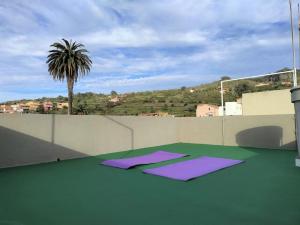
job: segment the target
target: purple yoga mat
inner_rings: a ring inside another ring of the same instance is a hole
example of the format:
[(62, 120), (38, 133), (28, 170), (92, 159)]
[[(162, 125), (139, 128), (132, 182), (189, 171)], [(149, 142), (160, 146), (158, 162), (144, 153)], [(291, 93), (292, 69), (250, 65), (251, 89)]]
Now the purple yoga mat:
[(144, 170), (145, 173), (150, 174), (166, 177), (173, 179), (185, 181), (201, 176), (205, 175), (212, 172), (228, 167), (244, 162), (241, 160), (236, 160), (223, 158), (219, 158), (203, 156), (203, 157), (198, 158), (184, 161), (175, 163), (160, 167), (149, 169)]
[(115, 159), (103, 161), (102, 164), (104, 165), (121, 168), (124, 169), (128, 169), (135, 166), (140, 165), (147, 164), (156, 163), (173, 159), (181, 158), (182, 157), (187, 156), (186, 154), (174, 153), (163, 151), (158, 151), (142, 156), (133, 157), (121, 159)]

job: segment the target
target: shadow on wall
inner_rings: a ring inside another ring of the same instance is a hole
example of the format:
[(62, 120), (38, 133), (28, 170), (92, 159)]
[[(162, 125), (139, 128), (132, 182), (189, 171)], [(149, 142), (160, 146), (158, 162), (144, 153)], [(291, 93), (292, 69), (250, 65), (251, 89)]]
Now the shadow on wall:
[(103, 115), (103, 117), (111, 121), (116, 124), (117, 124), (122, 127), (130, 131), (131, 139), (131, 150), (133, 150), (135, 148), (134, 143), (134, 130), (133, 128), (126, 125), (126, 124), (119, 122), (121, 121), (116, 120), (113, 118), (109, 116), (105, 115)]
[(296, 141), (291, 142), (287, 144), (283, 144), (283, 131), (282, 127), (278, 126), (263, 126), (261, 127), (257, 127), (244, 130), (240, 132), (236, 135), (236, 141), (239, 146), (250, 147), (266, 148), (281, 149), (288, 149), (295, 150), (296, 148)]
[(13, 130), (0, 126), (0, 168), (10, 167), (22, 165), (26, 165), (61, 160), (88, 156), (88, 155), (48, 142)]

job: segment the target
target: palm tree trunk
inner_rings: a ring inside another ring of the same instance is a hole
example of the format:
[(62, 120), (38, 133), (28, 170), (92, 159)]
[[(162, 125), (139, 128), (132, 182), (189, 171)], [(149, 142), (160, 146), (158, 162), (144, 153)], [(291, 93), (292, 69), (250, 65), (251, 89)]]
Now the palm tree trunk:
[(67, 78), (68, 90), (68, 115), (72, 115), (73, 107), (72, 108), (73, 98), (73, 92), (74, 80), (71, 78)]

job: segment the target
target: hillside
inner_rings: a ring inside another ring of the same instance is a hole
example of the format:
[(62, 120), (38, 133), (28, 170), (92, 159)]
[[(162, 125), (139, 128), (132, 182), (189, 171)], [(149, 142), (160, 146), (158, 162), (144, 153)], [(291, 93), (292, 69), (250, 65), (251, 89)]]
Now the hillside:
[[(87, 93), (79, 93), (74, 96), (74, 112), (77, 114), (99, 114), (122, 115), (138, 115), (143, 113), (166, 112), (171, 115), (180, 116), (195, 116), (195, 112), (197, 104), (202, 103), (206, 103), (220, 105), (220, 81), (215, 81), (215, 82), (187, 88), (183, 87), (179, 89), (166, 90), (160, 91), (150, 91), (122, 94), (112, 93), (112, 95), (97, 94), (89, 92)], [(225, 101), (236, 101), (236, 99), (241, 97), (243, 93), (288, 88), (292, 85), (290, 81), (291, 77), (290, 74), (284, 74), (275, 76), (263, 78), (226, 83), (224, 86), (225, 94)], [(59, 102), (67, 101), (67, 98), (60, 96), (56, 98), (48, 98), (34, 99), (40, 102), (46, 101)], [(3, 104), (23, 103), (30, 100), (20, 100), (18, 101), (11, 101)], [(66, 113), (66, 110), (53, 110), (49, 113)], [(223, 79), (228, 79), (227, 77), (223, 77)]]

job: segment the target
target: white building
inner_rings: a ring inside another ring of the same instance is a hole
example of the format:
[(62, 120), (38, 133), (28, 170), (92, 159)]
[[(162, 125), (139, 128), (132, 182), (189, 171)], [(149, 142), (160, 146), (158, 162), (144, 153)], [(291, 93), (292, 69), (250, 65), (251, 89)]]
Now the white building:
[(111, 98), (109, 101), (113, 103), (117, 103), (121, 100), (120, 99), (117, 95), (116, 97)]
[(221, 105), (218, 109), (218, 114), (219, 116), (223, 116), (223, 110)]
[(23, 112), (23, 110), (19, 104), (14, 104), (12, 105), (11, 106), (12, 110), (15, 112)]
[[(238, 102), (225, 102), (225, 115), (228, 116), (238, 115), (242, 115), (242, 104)], [(222, 107), (219, 107), (218, 111), (218, 115), (221, 116), (223, 116), (223, 111)]]
[(238, 115), (242, 115), (242, 104), (237, 102), (225, 102), (225, 115), (227, 116)]

